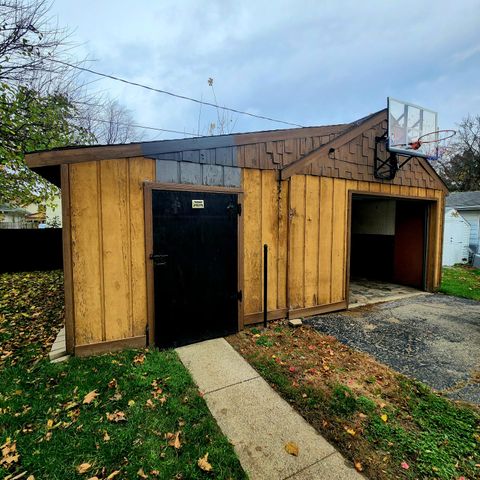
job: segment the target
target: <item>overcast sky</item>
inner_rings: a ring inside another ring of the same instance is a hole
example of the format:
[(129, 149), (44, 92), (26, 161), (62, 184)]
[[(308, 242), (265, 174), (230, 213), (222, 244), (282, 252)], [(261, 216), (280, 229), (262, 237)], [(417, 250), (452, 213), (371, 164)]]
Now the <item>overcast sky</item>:
[[(56, 0), (51, 11), (60, 24), (74, 30), (74, 39), (81, 44), (77, 54), (95, 60), (88, 65), (93, 69), (184, 95), (214, 101), (207, 80), (212, 76), (219, 104), (304, 125), (317, 125), (349, 122), (385, 107), (387, 95), (438, 110), (440, 127), (452, 127), (468, 114), (480, 114), (480, 0), (397, 1), (393, 0), (242, 1), (120, 0)], [(217, 121), (217, 111), (207, 108), (199, 109), (198, 105), (109, 80), (102, 80), (90, 85), (91, 90), (106, 91), (132, 110), (136, 123), (196, 133), (200, 114), (200, 130), (204, 132), (210, 122)], [(282, 128), (280, 124), (232, 115), (236, 132)], [(171, 138), (166, 134), (148, 134), (148, 138)]]

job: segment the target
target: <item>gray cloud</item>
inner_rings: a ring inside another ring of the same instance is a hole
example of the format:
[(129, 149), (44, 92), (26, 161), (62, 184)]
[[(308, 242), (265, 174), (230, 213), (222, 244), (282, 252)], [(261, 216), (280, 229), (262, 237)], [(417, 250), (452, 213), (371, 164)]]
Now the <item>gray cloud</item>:
[[(133, 80), (191, 96), (212, 99), (207, 83), (208, 77), (214, 77), (219, 103), (308, 125), (350, 121), (384, 107), (388, 95), (411, 101), (439, 111), (441, 126), (449, 127), (469, 113), (480, 113), (478, 81), (480, 77), (480, 0), (448, 1), (332, 1), (222, 1), (200, 2), (83, 0), (58, 0), (54, 7), (61, 23), (77, 29), (76, 36), (89, 56), (96, 59), (95, 68)], [(199, 106), (104, 80), (94, 87), (108, 90), (133, 110), (138, 122), (166, 128), (196, 130)], [(280, 125), (241, 117), (237, 119), (236, 129), (240, 131), (280, 128)], [(202, 126), (216, 118), (216, 112), (205, 108), (202, 112)]]

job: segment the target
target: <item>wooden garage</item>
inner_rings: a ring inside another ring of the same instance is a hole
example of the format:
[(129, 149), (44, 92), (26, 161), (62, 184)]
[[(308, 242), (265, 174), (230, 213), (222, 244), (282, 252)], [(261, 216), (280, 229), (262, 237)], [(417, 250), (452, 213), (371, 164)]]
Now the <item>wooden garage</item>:
[[(67, 350), (77, 355), (148, 345), (172, 346), (227, 334), (263, 319), (263, 246), (268, 245), (267, 311), (269, 319), (304, 316), (348, 308), (352, 241), (362, 251), (362, 245), (376, 245), (370, 254), (370, 265), (387, 262), (392, 265), (391, 279), (433, 292), (439, 285), (441, 275), (442, 223), (446, 187), (425, 158), (412, 157), (390, 180), (376, 178), (373, 163), (389, 154), (377, 141), (386, 130), (387, 113), (386, 109), (349, 124), (118, 145), (71, 148), (28, 154), (27, 165), (62, 188)], [(394, 240), (377, 238), (375, 218), (387, 218), (383, 212), (392, 211), (392, 201), (396, 206), (395, 218), (383, 230), (392, 237), (390, 230), (397, 228)], [(357, 219), (374, 218), (372, 233), (364, 229), (373, 222)], [(355, 259), (355, 268), (371, 270)], [(352, 235), (352, 208), (355, 231)]]

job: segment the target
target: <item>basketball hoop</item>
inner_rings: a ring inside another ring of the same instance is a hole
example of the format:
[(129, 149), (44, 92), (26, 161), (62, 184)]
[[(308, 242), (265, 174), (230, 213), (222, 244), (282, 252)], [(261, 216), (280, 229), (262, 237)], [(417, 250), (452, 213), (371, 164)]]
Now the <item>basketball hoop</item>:
[(412, 141), (407, 144), (400, 144), (392, 145), (392, 147), (400, 147), (409, 150), (419, 150), (422, 145), (425, 144), (439, 143), (444, 141), (452, 137), (456, 134), (455, 130), (446, 129), (444, 130), (438, 130), (424, 134)]

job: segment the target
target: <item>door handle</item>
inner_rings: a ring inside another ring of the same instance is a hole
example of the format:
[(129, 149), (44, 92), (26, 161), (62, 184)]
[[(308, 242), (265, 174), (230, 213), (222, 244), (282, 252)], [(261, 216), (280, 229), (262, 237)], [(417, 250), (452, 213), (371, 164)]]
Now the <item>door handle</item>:
[(166, 254), (155, 254), (151, 253), (149, 257), (153, 262), (154, 266), (162, 266), (166, 265), (166, 260), (168, 257), (168, 255)]

